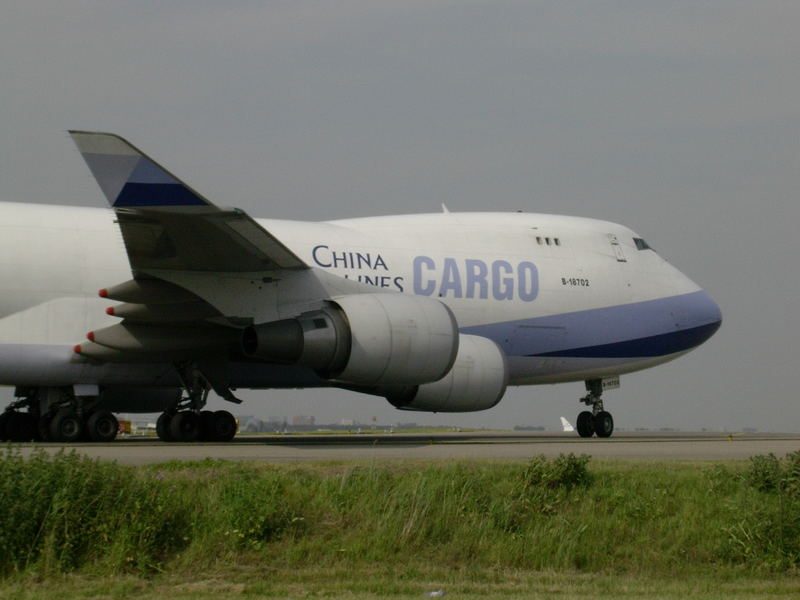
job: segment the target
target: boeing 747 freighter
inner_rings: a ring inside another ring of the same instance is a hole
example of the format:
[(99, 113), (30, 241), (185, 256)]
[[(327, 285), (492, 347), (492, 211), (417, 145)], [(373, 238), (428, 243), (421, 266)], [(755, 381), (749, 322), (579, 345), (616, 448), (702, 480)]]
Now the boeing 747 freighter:
[(72, 131), (71, 135), (112, 209), (0, 203), (0, 385), (15, 386), (15, 400), (0, 417), (0, 438), (12, 440), (111, 441), (118, 431), (114, 412), (162, 412), (156, 428), (162, 441), (231, 440), (237, 428), (229, 411), (204, 411), (209, 392), (236, 403), (235, 390), (334, 386), (384, 398), (398, 409), (439, 412), (481, 411), (497, 405), (508, 387), (584, 380), (587, 391), (575, 427), (580, 436), (610, 437), (615, 423), (603, 403), (603, 390), (618, 385), (619, 376), (674, 360), (708, 340), (722, 323), (720, 309), (705, 291), (662, 258), (638, 233), (615, 223), (584, 218), (523, 213), (442, 213), (310, 222), (254, 219), (239, 209), (217, 207), (121, 137), (114, 134)]

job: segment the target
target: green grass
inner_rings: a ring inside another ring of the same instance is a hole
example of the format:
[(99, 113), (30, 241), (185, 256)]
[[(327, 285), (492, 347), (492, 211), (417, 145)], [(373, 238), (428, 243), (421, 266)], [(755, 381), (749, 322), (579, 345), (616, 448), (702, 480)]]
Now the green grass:
[(688, 577), (638, 576), (627, 574), (491, 569), (448, 569), (432, 567), (405, 568), (397, 566), (366, 566), (356, 569), (345, 567), (334, 568), (276, 569), (247, 564), (214, 569), (203, 569), (193, 575), (185, 573), (144, 577), (127, 574), (113, 577), (82, 574), (56, 575), (41, 580), (20, 576), (9, 578), (0, 588), (0, 597), (10, 600), (51, 600), (55, 598), (92, 599), (129, 599), (144, 600), (170, 598), (174, 600), (232, 598), (339, 598), (356, 599), (397, 598), (420, 599), (434, 591), (443, 590), (448, 598), (539, 598), (571, 600), (593, 598), (615, 599), (690, 598), (727, 599), (798, 598), (800, 586), (796, 578), (785, 576)]
[[(69, 589), (72, 597), (159, 597), (213, 597), (233, 594), (258, 597), (415, 597), (439, 588), (462, 597), (579, 597), (642, 597), (660, 589), (662, 596), (746, 597), (789, 596), (800, 591), (800, 453), (780, 460), (769, 456), (738, 464), (590, 462), (587, 457), (536, 458), (526, 463), (456, 462), (351, 465), (331, 463), (290, 466), (218, 461), (176, 462), (137, 468), (93, 461), (75, 454), (36, 454), (26, 461), (10, 448), (0, 460), (0, 598), (38, 598)], [(101, 582), (109, 591), (98, 593)]]

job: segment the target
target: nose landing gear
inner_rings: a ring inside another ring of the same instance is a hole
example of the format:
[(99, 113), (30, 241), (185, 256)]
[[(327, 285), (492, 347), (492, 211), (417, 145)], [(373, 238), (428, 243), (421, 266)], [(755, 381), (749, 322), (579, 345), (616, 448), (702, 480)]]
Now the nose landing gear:
[(608, 412), (604, 410), (602, 398), (603, 388), (601, 379), (594, 380), (589, 380), (585, 382), (587, 395), (580, 399), (581, 402), (592, 407), (591, 411), (582, 411), (578, 416), (576, 426), (577, 431), (580, 437), (590, 437), (594, 434), (601, 438), (607, 438), (612, 435), (614, 427), (614, 423), (612, 415)]

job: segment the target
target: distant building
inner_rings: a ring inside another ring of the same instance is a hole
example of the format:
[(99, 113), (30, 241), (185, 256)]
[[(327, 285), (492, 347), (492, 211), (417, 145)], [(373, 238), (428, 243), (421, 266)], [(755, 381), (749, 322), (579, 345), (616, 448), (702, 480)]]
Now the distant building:
[(292, 419), (292, 425), (297, 426), (310, 426), (315, 425), (315, 416), (304, 416), (294, 416)]

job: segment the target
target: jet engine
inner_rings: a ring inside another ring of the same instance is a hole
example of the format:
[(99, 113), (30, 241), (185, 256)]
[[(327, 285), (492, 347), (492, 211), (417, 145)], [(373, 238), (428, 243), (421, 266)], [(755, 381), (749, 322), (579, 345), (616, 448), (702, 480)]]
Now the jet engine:
[(383, 395), (398, 409), (434, 412), (467, 412), (485, 410), (494, 407), (503, 396), (507, 387), (509, 374), (506, 356), (495, 342), (484, 337), (471, 335), (461, 335), (456, 359), (452, 368), (445, 377), (432, 383), (390, 390), (384, 390)]
[(347, 384), (369, 386), (413, 386), (439, 380), (452, 369), (458, 351), (459, 337), (456, 321), (450, 309), (437, 300), (398, 293), (375, 293), (343, 296), (330, 301), (322, 309), (303, 313), (297, 317), (248, 327), (242, 334), (242, 349), (247, 356), (274, 363), (297, 364), (312, 368), (324, 378)]

